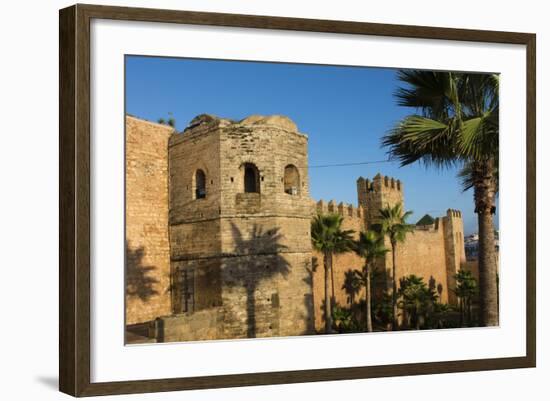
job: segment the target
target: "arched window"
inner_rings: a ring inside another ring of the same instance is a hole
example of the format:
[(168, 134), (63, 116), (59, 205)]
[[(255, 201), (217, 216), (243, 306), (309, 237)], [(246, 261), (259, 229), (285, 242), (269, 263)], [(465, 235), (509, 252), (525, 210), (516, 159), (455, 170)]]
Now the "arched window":
[(195, 199), (201, 199), (206, 198), (206, 178), (205, 173), (201, 170), (200, 169), (196, 171), (195, 176)]
[(293, 165), (287, 165), (284, 170), (284, 192), (291, 195), (298, 195), (300, 188), (300, 179), (298, 169)]
[(259, 172), (257, 168), (254, 164), (250, 163), (244, 163), (244, 193), (260, 193), (260, 181)]

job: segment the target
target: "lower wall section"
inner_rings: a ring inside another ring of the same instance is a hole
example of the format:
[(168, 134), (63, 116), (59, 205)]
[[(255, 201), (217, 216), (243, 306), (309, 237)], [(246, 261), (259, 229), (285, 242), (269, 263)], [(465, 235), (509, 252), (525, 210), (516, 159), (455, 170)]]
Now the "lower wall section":
[[(364, 260), (351, 251), (344, 254), (338, 254), (333, 257), (333, 266), (332, 277), (329, 277), (330, 296), (333, 302), (342, 307), (349, 307), (361, 300), (365, 299), (365, 292), (364, 288), (358, 289), (353, 286), (354, 270), (361, 270), (364, 265)], [(318, 252), (313, 252), (313, 263), (314, 268), (313, 281), (314, 312), (315, 318), (315, 329), (319, 332), (324, 331), (324, 324), (325, 282), (324, 259), (322, 254)]]
[(223, 312), (221, 308), (212, 308), (193, 313), (174, 315), (158, 318), (153, 322), (154, 326), (154, 336), (157, 342), (173, 342), (186, 341), (209, 340), (220, 339), (220, 329), (223, 318)]
[[(412, 233), (408, 234), (404, 243), (398, 243), (397, 247), (396, 264), (396, 274), (397, 280), (413, 274), (423, 278), (425, 283), (436, 292), (439, 298), (439, 302), (445, 303), (449, 302), (449, 292), (447, 276), (447, 265), (444, 233), (443, 230), (417, 230)], [(388, 273), (391, 274), (392, 258), (389, 251), (386, 258)]]
[[(187, 271), (187, 277), (194, 281), (192, 294), (195, 299), (189, 312), (159, 317), (153, 322), (155, 337), (158, 342), (164, 342), (285, 336), (313, 334), (314, 328), (311, 258), (311, 252), (281, 252), (273, 254), (262, 254), (224, 257), (201, 261), (189, 261), (177, 264), (176, 268), (180, 275)], [(218, 285), (219, 291), (211, 292), (210, 297), (202, 297), (201, 292), (210, 290)], [(204, 298), (212, 301), (207, 303), (199, 301)]]
[(307, 334), (313, 332), (313, 311), (311, 285), (311, 253), (280, 253), (268, 255), (250, 255), (223, 259), (222, 278), (224, 285), (223, 293), (224, 321), (224, 338), (246, 338), (280, 336), (289, 336)]

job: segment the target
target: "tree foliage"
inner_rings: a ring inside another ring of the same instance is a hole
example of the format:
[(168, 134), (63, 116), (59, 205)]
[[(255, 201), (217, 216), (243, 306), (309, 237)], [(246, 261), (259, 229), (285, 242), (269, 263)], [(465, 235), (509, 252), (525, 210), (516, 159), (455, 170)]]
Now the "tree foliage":
[(398, 292), (400, 299), (400, 306), (404, 313), (404, 317), (408, 323), (408, 326), (418, 329), (425, 325), (429, 315), (433, 312), (435, 304), (437, 300), (437, 295), (434, 290), (429, 288), (422, 278), (415, 275), (410, 275), (400, 279), (400, 288)]

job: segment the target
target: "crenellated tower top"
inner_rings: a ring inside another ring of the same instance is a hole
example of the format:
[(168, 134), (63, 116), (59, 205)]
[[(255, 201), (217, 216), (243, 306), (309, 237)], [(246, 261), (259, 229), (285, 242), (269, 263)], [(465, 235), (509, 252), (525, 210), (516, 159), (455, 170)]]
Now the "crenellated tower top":
[(359, 177), (357, 181), (358, 203), (364, 209), (365, 221), (367, 227), (372, 224), (377, 222), (379, 218), (379, 210), (388, 206), (393, 206), (398, 203), (403, 204), (403, 183), (398, 179), (378, 173), (373, 177), (372, 181), (363, 177)]

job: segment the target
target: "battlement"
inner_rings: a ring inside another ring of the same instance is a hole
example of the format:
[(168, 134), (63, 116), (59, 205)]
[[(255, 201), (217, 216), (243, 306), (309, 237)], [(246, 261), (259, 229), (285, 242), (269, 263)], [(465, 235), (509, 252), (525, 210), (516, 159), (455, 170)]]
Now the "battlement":
[(388, 176), (384, 176), (379, 173), (371, 180), (360, 176), (357, 180), (358, 191), (367, 193), (368, 192), (377, 192), (390, 190), (394, 190), (399, 192), (403, 192), (403, 184), (400, 180), (393, 177)]
[(343, 202), (337, 203), (334, 199), (327, 202), (323, 200), (319, 200), (315, 205), (314, 211), (318, 214), (336, 214), (340, 215), (344, 217), (356, 217), (363, 218), (363, 206), (356, 207), (351, 204), (348, 204)]
[[(460, 210), (452, 209), (448, 209), (445, 216), (435, 218), (433, 224), (419, 225), (418, 224), (415, 226), (415, 230), (424, 231), (437, 231), (446, 224), (447, 225), (451, 224), (456, 225), (457, 219), (461, 220), (462, 214)], [(460, 221), (458, 224), (462, 224)]]
[(392, 207), (400, 202), (404, 208), (403, 196), (403, 183), (398, 179), (378, 173), (374, 176), (372, 180), (361, 177), (357, 178), (357, 184), (358, 204), (363, 207), (366, 225), (374, 224), (378, 222), (380, 210), (388, 206)]
[(462, 216), (461, 211), (459, 210), (452, 209), (448, 209), (446, 213), (448, 217), (456, 217), (461, 218)]

